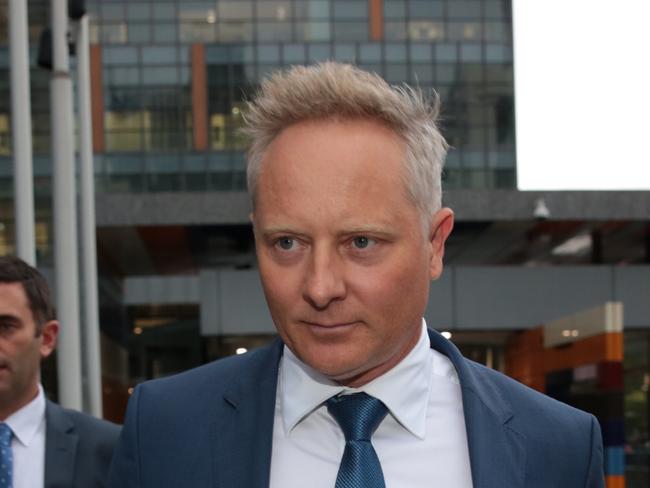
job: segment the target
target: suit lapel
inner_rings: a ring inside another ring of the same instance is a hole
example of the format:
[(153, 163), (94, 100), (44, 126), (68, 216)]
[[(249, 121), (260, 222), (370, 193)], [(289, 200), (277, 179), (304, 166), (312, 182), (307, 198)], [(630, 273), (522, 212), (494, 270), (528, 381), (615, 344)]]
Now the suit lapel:
[(514, 417), (508, 402), (495, 390), (479, 378), (470, 362), (462, 356), (455, 346), (436, 332), (429, 330), (429, 334), (432, 348), (446, 355), (452, 362), (458, 374), (461, 386), (465, 421), (468, 440), (470, 461), (474, 488), (491, 488), (495, 486), (506, 486), (510, 488), (524, 487), (526, 455), (521, 436), (507, 424)]
[(283, 346), (277, 339), (272, 344), (253, 353), (257, 356), (251, 358), (252, 363), (250, 368), (242, 368), (242, 376), (229, 387), (223, 397), (212, 425), (214, 470), (213, 476), (217, 481), (217, 486), (225, 486), (268, 487), (269, 481), (278, 366)]
[(73, 487), (76, 453), (78, 437), (74, 430), (75, 426), (62, 408), (48, 400), (46, 408), (46, 437), (45, 460), (45, 481), (44, 488), (54, 488)]

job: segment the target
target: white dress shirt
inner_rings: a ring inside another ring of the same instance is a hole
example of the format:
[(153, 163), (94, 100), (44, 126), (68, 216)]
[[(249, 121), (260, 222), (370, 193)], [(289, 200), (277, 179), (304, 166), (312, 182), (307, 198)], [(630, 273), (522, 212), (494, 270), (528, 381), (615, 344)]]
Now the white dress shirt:
[(279, 366), (274, 425), (270, 484), (270, 488), (334, 488), (340, 462), (345, 446), (344, 435), (336, 422), (330, 415), (324, 402), (329, 398), (341, 392), (350, 393), (361, 391), (380, 399), (390, 411), (371, 438), (381, 464), (387, 488), (413, 488), (437, 486), (448, 488), (472, 488), (472, 480), (460, 387), (456, 371), (447, 357), (431, 349), (424, 320), (421, 337), (411, 352), (397, 365), (386, 373), (358, 389), (338, 385), (299, 360), (286, 346)]
[(29, 403), (8, 417), (5, 421), (13, 431), (12, 445), (13, 459), (13, 488), (43, 488), (44, 482), (45, 442), (46, 430), (45, 411), (46, 403), (43, 388), (39, 384), (39, 391), (36, 397)]

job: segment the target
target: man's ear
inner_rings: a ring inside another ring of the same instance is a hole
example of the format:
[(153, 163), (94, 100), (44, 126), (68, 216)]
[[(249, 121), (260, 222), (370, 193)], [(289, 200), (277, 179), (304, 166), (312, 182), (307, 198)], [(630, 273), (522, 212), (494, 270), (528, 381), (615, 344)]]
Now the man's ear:
[(429, 235), (429, 243), (431, 246), (430, 279), (434, 280), (438, 279), (442, 272), (443, 266), (443, 260), (445, 248), (445, 243), (447, 239), (452, 231), (454, 223), (454, 215), (452, 210), (446, 207), (440, 209), (434, 216), (432, 222)]
[(40, 350), (41, 358), (44, 359), (48, 357), (52, 353), (55, 348), (59, 331), (59, 324), (57, 320), (52, 320), (42, 325)]

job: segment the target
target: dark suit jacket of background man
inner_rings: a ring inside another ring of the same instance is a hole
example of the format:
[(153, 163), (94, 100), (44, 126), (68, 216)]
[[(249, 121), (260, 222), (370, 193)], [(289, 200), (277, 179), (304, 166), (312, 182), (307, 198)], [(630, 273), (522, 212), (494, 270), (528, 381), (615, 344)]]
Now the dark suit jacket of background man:
[[(283, 348), (282, 342), (278, 340), (270, 345), (247, 354), (215, 362), (176, 376), (145, 383), (137, 387), (129, 403), (127, 418), (113, 462), (110, 481), (111, 488), (217, 487), (267, 488), (269, 479), (278, 366)], [(602, 441), (599, 425), (594, 417), (538, 393), (503, 375), (464, 358), (452, 343), (433, 331), (429, 332), (432, 347), (449, 357), (457, 371), (461, 386), (474, 488), (599, 488), (604, 486)], [(309, 484), (310, 473), (305, 473), (305, 486)]]
[(66, 409), (48, 400), (46, 406), (45, 473), (44, 488), (98, 488), (107, 486), (109, 469), (115, 445), (119, 436), (120, 427), (116, 425), (73, 410)]

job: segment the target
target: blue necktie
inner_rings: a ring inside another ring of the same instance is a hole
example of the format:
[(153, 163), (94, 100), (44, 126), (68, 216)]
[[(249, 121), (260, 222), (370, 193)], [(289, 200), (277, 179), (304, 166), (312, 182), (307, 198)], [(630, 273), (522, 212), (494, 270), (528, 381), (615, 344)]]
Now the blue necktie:
[(387, 413), (387, 408), (381, 401), (364, 393), (358, 393), (350, 395), (341, 395), (330, 398), (327, 402), (328, 410), (338, 423), (344, 434), (346, 442), (345, 448), (339, 469), (335, 488), (385, 488), (384, 478), (380, 463), (370, 438)]
[(0, 488), (12, 488), (13, 472), (13, 458), (11, 444), (12, 436), (13, 434), (11, 428), (6, 423), (2, 422), (0, 425)]

